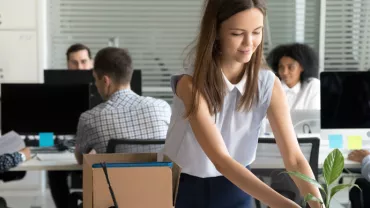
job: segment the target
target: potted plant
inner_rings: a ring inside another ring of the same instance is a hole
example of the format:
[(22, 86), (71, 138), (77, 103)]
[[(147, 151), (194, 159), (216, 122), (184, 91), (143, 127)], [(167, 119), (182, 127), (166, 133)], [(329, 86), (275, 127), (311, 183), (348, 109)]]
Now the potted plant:
[(342, 154), (338, 149), (334, 149), (326, 158), (324, 162), (323, 170), (324, 184), (320, 184), (319, 182), (301, 173), (295, 171), (291, 171), (285, 172), (292, 176), (295, 176), (318, 187), (324, 194), (325, 202), (309, 193), (304, 198), (304, 202), (306, 203), (309, 201), (316, 201), (323, 205), (327, 208), (330, 208), (330, 203), (335, 194), (342, 190), (346, 188), (351, 188), (355, 186), (360, 189), (356, 184), (345, 184), (333, 185), (334, 182), (339, 178), (343, 171), (344, 167), (344, 158)]

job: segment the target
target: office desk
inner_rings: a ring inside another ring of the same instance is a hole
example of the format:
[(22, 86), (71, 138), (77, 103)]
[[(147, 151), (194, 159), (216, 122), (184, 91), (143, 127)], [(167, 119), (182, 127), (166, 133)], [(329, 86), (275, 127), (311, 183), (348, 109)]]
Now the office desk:
[(10, 169), (10, 171), (40, 171), (40, 176), (41, 180), (40, 185), (40, 190), (43, 195), (46, 190), (47, 184), (46, 175), (46, 171), (52, 170), (57, 171), (65, 171), (82, 170), (82, 166), (78, 164), (73, 153), (67, 151), (62, 153), (41, 154), (37, 154), (37, 157), (25, 162), (14, 168)]
[[(21, 164), (17, 167), (10, 170), (11, 171), (32, 171), (55, 170), (65, 171), (78, 170), (82, 170), (82, 166), (77, 164), (77, 162), (75, 159), (74, 153), (65, 152), (58, 154), (54, 153), (52, 154), (38, 154), (38, 158), (34, 158), (28, 161)], [(259, 157), (251, 164), (251, 168), (256, 169), (284, 169), (284, 165), (282, 159), (275, 156), (271, 157), (267, 156), (265, 157)], [(319, 165), (319, 169), (323, 168), (324, 161), (326, 157), (332, 150), (323, 144), (320, 146)], [(345, 159), (345, 164), (345, 168), (352, 169), (360, 169), (361, 167), (360, 163), (353, 162)], [(345, 158), (348, 156), (344, 155)]]
[[(251, 164), (251, 168), (256, 169), (285, 169), (281, 155), (276, 144), (272, 144), (268, 147), (262, 148), (257, 150), (257, 155), (255, 161)], [(320, 140), (320, 145), (318, 167), (320, 169), (322, 169), (325, 159), (328, 155), (333, 149), (329, 148), (329, 140)], [(348, 169), (360, 169), (362, 164), (355, 162), (347, 160), (349, 150), (341, 150), (342, 153), (345, 159), (344, 163), (344, 167)], [(302, 134), (298, 137), (302, 139), (316, 137), (320, 138), (320, 134)], [(363, 149), (370, 149), (370, 143), (364, 143)], [(270, 134), (266, 136), (261, 138), (266, 138), (273, 139)]]
[[(46, 177), (46, 171), (51, 170), (67, 171), (78, 170), (82, 170), (82, 166), (77, 164), (74, 153), (66, 152), (58, 154), (57, 153), (49, 154), (38, 154), (38, 158), (36, 157), (19, 165), (18, 167), (10, 169), (10, 171), (41, 171), (41, 177), (40, 190), (44, 194), (47, 186)], [(251, 166), (252, 169), (285, 169), (282, 159), (277, 157), (267, 157), (258, 157), (255, 161)], [(320, 147), (319, 164), (319, 168), (322, 168), (324, 160), (331, 150), (324, 144)], [(360, 169), (360, 164), (351, 161), (345, 160), (345, 168), (352, 169)]]
[(21, 164), (17, 167), (11, 169), (10, 171), (37, 171), (54, 170), (67, 171), (78, 170), (82, 170), (82, 166), (77, 164), (77, 162), (73, 153), (67, 151), (62, 153), (42, 154), (37, 154), (37, 157), (34, 158)]
[[(254, 169), (285, 169), (282, 159), (278, 158), (269, 158), (265, 157), (267, 158), (256, 158), (256, 160), (251, 164), (251, 168)], [(344, 167), (348, 169), (359, 169), (361, 168), (361, 164), (356, 162), (350, 161), (346, 159), (345, 159), (344, 163)], [(326, 155), (322, 154), (320, 154), (319, 159), (319, 169), (322, 169)]]

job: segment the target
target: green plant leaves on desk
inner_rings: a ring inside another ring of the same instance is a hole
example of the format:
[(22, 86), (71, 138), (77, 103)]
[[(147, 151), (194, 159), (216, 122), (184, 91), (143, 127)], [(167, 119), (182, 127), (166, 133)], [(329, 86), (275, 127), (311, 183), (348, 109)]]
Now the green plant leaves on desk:
[(355, 186), (361, 190), (356, 184), (340, 184), (333, 187), (331, 186), (341, 175), (343, 171), (344, 167), (344, 158), (342, 154), (338, 149), (334, 149), (327, 157), (324, 162), (323, 171), (323, 176), (326, 184), (322, 185), (314, 179), (311, 178), (301, 173), (294, 171), (293, 172), (289, 171), (287, 173), (292, 176), (298, 177), (300, 179), (310, 183), (314, 185), (323, 191), (326, 196), (325, 203), (320, 199), (314, 196), (310, 193), (305, 196), (304, 199), (305, 202), (310, 201), (316, 201), (321, 204), (325, 204), (326, 208), (330, 208), (330, 202), (334, 195), (340, 191), (346, 188), (351, 188)]
[(335, 180), (339, 178), (343, 171), (344, 167), (344, 158), (342, 154), (338, 149), (334, 149), (327, 157), (324, 162), (323, 170), (323, 174), (326, 184), (327, 185), (331, 185)]

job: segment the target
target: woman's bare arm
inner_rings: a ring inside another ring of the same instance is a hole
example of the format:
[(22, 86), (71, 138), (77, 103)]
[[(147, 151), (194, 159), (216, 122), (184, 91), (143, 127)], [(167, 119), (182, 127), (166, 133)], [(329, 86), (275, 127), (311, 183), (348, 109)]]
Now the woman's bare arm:
[[(233, 183), (244, 191), (272, 208), (281, 208), (300, 207), (292, 201), (280, 195), (260, 180), (246, 168), (231, 157), (229, 154), (222, 137), (213, 120), (209, 112), (206, 102), (201, 95), (200, 99), (198, 111), (193, 115), (188, 118), (192, 129), (197, 140), (203, 150), (215, 166), (218, 171)], [(189, 110), (191, 105), (192, 81), (190, 76), (185, 75), (178, 81), (176, 94), (184, 103), (186, 109)]]
[[(271, 101), (267, 114), (268, 118), (276, 140), (278, 146), (284, 161), (285, 166), (288, 171), (296, 171), (306, 175), (314, 179), (313, 173), (308, 163), (301, 150), (296, 137), (290, 116), (289, 109), (285, 94), (283, 90), (279, 79), (275, 78)], [(322, 198), (318, 188), (300, 179), (293, 177), (292, 178), (302, 194), (305, 195), (310, 193), (319, 198)], [(318, 208), (320, 207), (319, 203), (315, 202), (310, 202), (310, 206), (314, 208)]]

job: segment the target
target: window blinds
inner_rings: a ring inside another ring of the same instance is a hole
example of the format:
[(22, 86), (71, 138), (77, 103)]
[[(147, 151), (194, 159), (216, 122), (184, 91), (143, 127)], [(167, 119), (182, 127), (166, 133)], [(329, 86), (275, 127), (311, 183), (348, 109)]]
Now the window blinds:
[[(171, 103), (173, 94), (170, 88), (170, 76), (181, 71), (187, 51), (185, 49), (194, 39), (197, 33), (200, 19), (200, 13), (203, 6), (203, 0), (79, 0), (49, 0), (48, 4), (49, 53), (49, 68), (66, 68), (66, 61), (65, 52), (70, 45), (79, 42), (85, 44), (91, 48), (93, 55), (100, 49), (109, 45), (116, 44), (120, 47), (127, 48), (132, 56), (135, 69), (141, 69), (143, 77), (143, 95), (161, 98)], [(268, 15), (266, 29), (268, 33), (264, 43), (265, 53), (280, 44), (294, 42), (298, 40), (306, 42), (317, 49), (318, 25), (316, 25), (318, 17), (317, 0), (268, 0)], [(303, 28), (299, 21), (304, 24)]]
[[(270, 0), (267, 2), (268, 12), (267, 24), (266, 26), (268, 31), (265, 46), (267, 43), (270, 47), (265, 47), (266, 51), (265, 52), (267, 55), (268, 51), (281, 44), (296, 42), (302, 42), (311, 46), (314, 50), (318, 51), (319, 45), (319, 24), (320, 0)], [(267, 42), (271, 40), (271, 44)]]
[(370, 0), (326, 0), (326, 13), (325, 22), (326, 26), (325, 31), (325, 52), (324, 70), (370, 70)]

